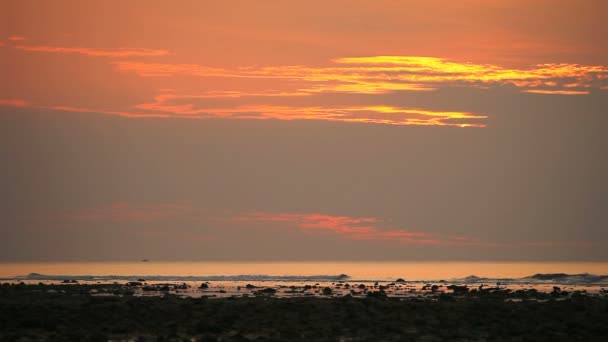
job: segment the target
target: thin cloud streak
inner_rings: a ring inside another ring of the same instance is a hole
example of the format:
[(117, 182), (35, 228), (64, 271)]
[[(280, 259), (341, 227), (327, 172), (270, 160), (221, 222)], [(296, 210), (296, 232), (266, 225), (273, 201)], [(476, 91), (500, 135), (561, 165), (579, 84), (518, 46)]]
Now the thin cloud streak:
[(31, 105), (27, 102), (27, 101), (19, 99), (0, 99), (0, 106), (22, 107), (26, 107)]
[(169, 77), (179, 75), (187, 75), (201, 77), (258, 78), (286, 81), (285, 87), (292, 87), (288, 91), (308, 93), (336, 92), (341, 93), (376, 94), (398, 91), (428, 91), (447, 86), (461, 86), (484, 87), (491, 85), (513, 85), (525, 91), (539, 88), (554, 91), (554, 94), (573, 88), (567, 94), (581, 94), (591, 88), (599, 88), (605, 85), (608, 74), (608, 67), (576, 64), (539, 64), (526, 69), (505, 68), (497, 65), (448, 61), (444, 58), (412, 56), (372, 56), (370, 57), (346, 57), (332, 60), (328, 66), (286, 66), (242, 67), (230, 69), (212, 67), (194, 64), (177, 64), (118, 61), (113, 63), (117, 70), (123, 72), (131, 72), (143, 77)]
[[(227, 108), (201, 109), (195, 109), (192, 104), (179, 105), (167, 103), (166, 99), (184, 98), (185, 97), (166, 94), (156, 98), (156, 102), (133, 106), (141, 112), (121, 111), (113, 111), (67, 106), (45, 106), (33, 105), (24, 100), (12, 99), (0, 100), (0, 106), (27, 107), (57, 111), (104, 114), (132, 118), (170, 118), (193, 119), (230, 119), (283, 120), (287, 121), (298, 120), (313, 120), (352, 123), (365, 123), (395, 125), (437, 126), (458, 127), (486, 127), (481, 120), (488, 117), (465, 112), (441, 111), (434, 111), (415, 108), (405, 108), (386, 106), (323, 107), (302, 107), (258, 105), (246, 105)], [(154, 111), (152, 113), (141, 111)]]
[(34, 52), (61, 53), (62, 54), (78, 54), (88, 56), (117, 58), (139, 56), (137, 57), (150, 56), (164, 56), (169, 54), (169, 51), (165, 50), (140, 48), (97, 48), (75, 47), (47, 46), (23, 45), (18, 45), (13, 48), (20, 50)]
[(193, 96), (169, 94), (162, 94), (155, 97), (155, 102), (137, 105), (133, 107), (142, 110), (146, 110), (183, 115), (210, 117), (252, 119), (305, 120), (317, 120), (360, 123), (369, 123), (395, 125), (453, 126), (458, 127), (486, 127), (482, 120), (488, 117), (467, 112), (445, 111), (434, 111), (417, 108), (406, 108), (390, 106), (351, 106), (327, 107), (301, 106), (244, 105), (227, 108), (197, 108), (191, 103), (176, 103), (172, 101), (193, 100), (199, 98), (206, 98), (206, 95), (200, 96)]
[[(248, 212), (237, 212), (230, 210), (219, 211), (195, 206), (185, 202), (169, 203), (133, 204), (126, 202), (118, 202), (105, 206), (81, 209), (61, 214), (61, 219), (69, 221), (94, 223), (107, 222), (116, 224), (149, 223), (171, 220), (173, 222), (210, 222), (223, 223), (230, 222), (237, 223), (241, 229), (264, 229), (270, 225), (277, 225), (287, 228), (297, 228), (301, 233), (316, 235), (333, 235), (342, 239), (365, 242), (370, 241), (381, 241), (397, 243), (408, 245), (427, 245), (438, 246), (504, 248), (509, 247), (532, 248), (589, 247), (592, 243), (586, 242), (533, 241), (513, 243), (505, 242), (481, 241), (477, 238), (451, 234), (444, 234), (396, 228), (382, 219), (374, 217), (355, 217), (313, 213), (302, 214), (298, 213), (283, 213), (254, 211)], [(207, 234), (206, 238), (213, 239), (213, 235)]]
[(477, 239), (458, 235), (448, 235), (418, 231), (414, 231), (394, 228), (379, 218), (369, 217), (359, 217), (337, 216), (322, 214), (266, 213), (262, 212), (251, 212), (230, 218), (234, 221), (249, 223), (281, 223), (299, 228), (303, 232), (309, 234), (334, 234), (344, 239), (366, 241), (389, 241), (398, 242), (403, 244), (468, 247), (587, 247), (592, 244), (585, 242), (570, 243), (547, 241), (540, 241), (517, 243), (509, 243), (482, 241)]
[(590, 93), (589, 91), (584, 91), (564, 90), (556, 90), (536, 89), (532, 89), (530, 90), (525, 90), (524, 92), (530, 93), (543, 94), (552, 95), (556, 94), (561, 95), (586, 95)]

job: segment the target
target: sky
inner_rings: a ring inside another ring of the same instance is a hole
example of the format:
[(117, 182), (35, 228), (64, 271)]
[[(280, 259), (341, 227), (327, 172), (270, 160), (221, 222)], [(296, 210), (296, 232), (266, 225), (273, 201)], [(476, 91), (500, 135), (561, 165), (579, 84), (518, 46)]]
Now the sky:
[(0, 7), (0, 261), (240, 260), (271, 261), (416, 261), (425, 260), (542, 261), (608, 261), (608, 134), (608, 27), (605, 23), (608, 2), (588, 0), (273, 1), (225, 1), (7, 0)]

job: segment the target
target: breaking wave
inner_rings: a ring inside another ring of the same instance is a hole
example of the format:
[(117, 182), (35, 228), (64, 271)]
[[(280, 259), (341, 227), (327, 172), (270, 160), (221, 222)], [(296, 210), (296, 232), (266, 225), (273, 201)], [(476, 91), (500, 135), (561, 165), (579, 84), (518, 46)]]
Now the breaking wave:
[[(10, 278), (18, 280), (39, 280), (56, 281), (69, 280), (92, 281), (104, 281), (123, 280), (134, 281), (140, 279), (145, 279), (149, 281), (265, 281), (288, 282), (325, 282), (348, 281), (396, 281), (385, 279), (355, 279), (345, 274), (335, 275), (291, 275), (287, 276), (269, 275), (202, 275), (198, 276), (136, 275), (50, 275), (35, 273), (31, 273), (27, 275)], [(463, 278), (441, 280), (437, 279), (404, 279), (405, 282), (443, 282), (448, 281), (454, 283), (472, 284), (477, 283), (529, 284), (551, 284), (574, 285), (608, 285), (608, 275), (580, 274), (550, 273), (545, 274), (540, 273), (521, 278), (494, 278), (480, 277), (473, 275)]]

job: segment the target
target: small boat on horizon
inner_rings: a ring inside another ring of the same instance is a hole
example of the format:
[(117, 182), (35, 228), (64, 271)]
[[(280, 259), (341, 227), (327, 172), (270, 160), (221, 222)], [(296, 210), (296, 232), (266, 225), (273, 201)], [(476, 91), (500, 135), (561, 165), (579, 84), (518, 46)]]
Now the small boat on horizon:
[(142, 259), (141, 262), (148, 262), (151, 260), (147, 259)]

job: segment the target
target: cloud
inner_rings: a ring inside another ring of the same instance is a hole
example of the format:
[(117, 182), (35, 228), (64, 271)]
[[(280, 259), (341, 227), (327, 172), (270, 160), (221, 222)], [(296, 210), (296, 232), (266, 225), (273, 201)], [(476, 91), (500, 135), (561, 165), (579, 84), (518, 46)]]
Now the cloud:
[(202, 118), (208, 117), (240, 119), (266, 119), (289, 120), (318, 120), (339, 122), (368, 123), (395, 125), (453, 126), (458, 127), (485, 127), (483, 120), (488, 117), (467, 112), (449, 111), (436, 111), (417, 108), (409, 108), (377, 105), (359, 106), (282, 106), (258, 104), (243, 105), (221, 108), (213, 108), (197, 107), (193, 100), (207, 97), (207, 95), (199, 96), (193, 96), (169, 94), (162, 94), (155, 97), (155, 102), (133, 106), (138, 109), (178, 115), (198, 116)]
[(19, 99), (0, 99), (0, 106), (6, 106), (19, 107), (23, 107), (30, 106), (30, 105), (27, 101)]
[(414, 56), (373, 56), (369, 57), (348, 57), (331, 60), (327, 66), (308, 66), (304, 65), (224, 68), (219, 68), (193, 64), (175, 64), (120, 61), (114, 62), (116, 69), (123, 72), (132, 72), (144, 77), (168, 77), (178, 75), (186, 75), (203, 77), (257, 78), (270, 79), (282, 84), (285, 92), (309, 93), (336, 92), (340, 93), (377, 94), (399, 91), (428, 91), (447, 86), (461, 86), (484, 87), (491, 85), (513, 85), (525, 91), (543, 88), (556, 94), (568, 90), (567, 94), (583, 94), (592, 88), (599, 88), (607, 84), (608, 67), (600, 66), (560, 63), (534, 65), (528, 68), (508, 68), (497, 65), (449, 61), (443, 58)]
[(26, 38), (22, 36), (12, 36), (8, 37), (8, 40), (13, 41), (22, 41), (26, 40)]
[(335, 234), (342, 238), (350, 240), (371, 241), (377, 240), (398, 242), (408, 244), (435, 245), (469, 245), (474, 243), (465, 237), (457, 236), (444, 236), (440, 234), (392, 228), (379, 218), (338, 216), (323, 214), (303, 214), (281, 213), (250, 212), (231, 218), (233, 221), (249, 223), (282, 223), (289, 226), (294, 226), (307, 234)]
[(54, 53), (69, 54), (71, 53), (84, 55), (88, 56), (117, 58), (137, 56), (141, 57), (144, 56), (164, 56), (170, 54), (167, 50), (136, 48), (97, 48), (75, 47), (46, 46), (24, 45), (18, 45), (13, 48), (20, 50), (34, 52), (43, 52)]
[(589, 94), (589, 91), (585, 91), (565, 90), (558, 90), (538, 89), (531, 89), (523, 91), (529, 93), (543, 94), (547, 94), (552, 95), (552, 94), (567, 95), (584, 95)]
[(405, 108), (389, 106), (361, 106), (323, 107), (255, 105), (246, 105), (222, 108), (195, 108), (193, 104), (171, 104), (170, 99), (187, 99), (191, 97), (167, 94), (155, 97), (156, 102), (133, 106), (139, 111), (116, 111), (67, 106), (50, 106), (34, 105), (22, 100), (0, 100), (0, 106), (8, 106), (27, 107), (58, 111), (85, 113), (94, 113), (134, 118), (162, 118), (207, 119), (213, 118), (230, 119), (285, 120), (312, 120), (353, 123), (366, 123), (392, 125), (440, 126), (457, 127), (486, 127), (482, 120), (488, 117), (467, 112), (445, 111), (435, 111), (416, 108)]
[(473, 247), (588, 247), (593, 244), (586, 242), (569, 242), (539, 241), (512, 243), (504, 242), (481, 241), (475, 238), (459, 235), (445, 234), (399, 229), (388, 224), (382, 219), (371, 217), (353, 217), (318, 214), (269, 213), (263, 212), (249, 212), (230, 218), (234, 221), (248, 223), (279, 223), (299, 228), (303, 232), (309, 234), (334, 234), (344, 239), (366, 241), (392, 241), (404, 244)]
[[(149, 223), (165, 221), (178, 222), (229, 222), (238, 223), (238, 229), (268, 229), (270, 225), (286, 228), (297, 228), (301, 233), (317, 235), (333, 235), (346, 240), (364, 241), (378, 241), (395, 242), (403, 244), (466, 247), (496, 247), (507, 248), (512, 247), (535, 248), (590, 247), (592, 243), (584, 242), (533, 241), (511, 243), (505, 242), (482, 241), (476, 238), (455, 234), (443, 234), (418, 230), (409, 230), (397, 228), (380, 218), (372, 217), (357, 217), (334, 215), (318, 213), (284, 213), (253, 211), (239, 212), (231, 210), (211, 210), (184, 202), (164, 203), (133, 204), (125, 202), (117, 202), (104, 206), (81, 209), (61, 214), (61, 218), (68, 221), (85, 222), (131, 223)], [(206, 234), (205, 239), (209, 240), (215, 238), (210, 234)]]

